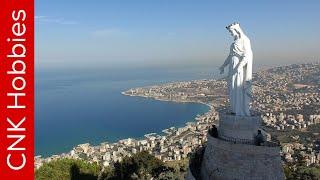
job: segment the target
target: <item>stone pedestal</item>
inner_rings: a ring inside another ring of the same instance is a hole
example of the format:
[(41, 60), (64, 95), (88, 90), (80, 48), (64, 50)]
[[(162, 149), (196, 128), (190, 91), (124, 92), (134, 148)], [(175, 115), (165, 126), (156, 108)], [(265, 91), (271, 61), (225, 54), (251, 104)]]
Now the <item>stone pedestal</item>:
[(194, 170), (189, 171), (186, 179), (191, 180), (196, 179), (193, 177), (199, 177), (203, 180), (248, 180), (280, 180), (284, 179), (284, 175), (282, 165), (280, 154), (280, 147), (278, 144), (270, 142), (264, 142), (261, 147), (254, 145), (254, 138), (260, 127), (261, 121), (260, 116), (243, 117), (221, 112), (219, 118), (220, 120), (218, 128), (218, 137), (212, 137), (209, 133), (207, 144), (203, 154), (202, 152), (201, 168), (193, 175)]
[(260, 116), (236, 116), (222, 112), (220, 113), (219, 114), (219, 118), (220, 118), (218, 130), (220, 138), (228, 140), (241, 141), (247, 141), (249, 142), (254, 140), (254, 137), (257, 133), (258, 129), (259, 129), (261, 124), (261, 120)]
[(202, 163), (201, 176), (203, 180), (221, 179), (228, 180), (245, 180), (250, 179), (259, 180), (277, 180), (284, 179), (284, 175), (282, 169), (282, 165), (280, 155), (280, 147), (263, 146), (259, 146), (243, 144), (237, 144), (230, 142), (225, 141), (215, 138), (208, 136), (208, 141), (204, 156)]

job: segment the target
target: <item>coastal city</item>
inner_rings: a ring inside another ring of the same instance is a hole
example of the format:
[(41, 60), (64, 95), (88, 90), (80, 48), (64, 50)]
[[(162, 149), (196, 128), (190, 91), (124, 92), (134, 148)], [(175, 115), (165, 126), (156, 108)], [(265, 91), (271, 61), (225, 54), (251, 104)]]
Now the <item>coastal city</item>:
[[(306, 165), (320, 165), (320, 67), (320, 63), (311, 63), (307, 64), (297, 64), (272, 68), (258, 71), (254, 73), (253, 84), (253, 101), (251, 105), (252, 111), (261, 114), (264, 130), (272, 135), (272, 137), (280, 141), (282, 158), (284, 163), (291, 163), (302, 162)], [(172, 101), (182, 103), (194, 102), (208, 105), (210, 109), (207, 113), (197, 116), (193, 122), (187, 122), (184, 127), (172, 127), (165, 129), (160, 134), (153, 133), (147, 134), (141, 139), (127, 138), (114, 143), (110, 143), (104, 142), (97, 146), (93, 146), (88, 143), (78, 145), (69, 152), (44, 158), (40, 156), (35, 156), (35, 168), (37, 169), (46, 163), (56, 159), (66, 158), (81, 159), (91, 162), (96, 162), (104, 166), (112, 166), (115, 162), (120, 161), (126, 156), (130, 156), (142, 151), (147, 151), (164, 162), (184, 159), (188, 157), (192, 151), (206, 143), (208, 130), (213, 124), (218, 124), (219, 117), (218, 112), (228, 105), (225, 79), (203, 79), (183, 82), (175, 82), (153, 86), (130, 89), (122, 93), (123, 95), (144, 97), (164, 101)]]
[(163, 130), (163, 135), (159, 135), (155, 133), (146, 134), (144, 139), (138, 140), (130, 138), (121, 140), (116, 143), (102, 143), (97, 146), (91, 146), (89, 143), (81, 144), (74, 148), (68, 153), (64, 153), (60, 155), (56, 155), (46, 158), (41, 158), (41, 156), (35, 156), (35, 168), (39, 168), (43, 163), (62, 158), (84, 159), (90, 162), (96, 162), (104, 166), (109, 166), (118, 161), (121, 161), (123, 157), (132, 155), (142, 151), (148, 151), (156, 157), (164, 161), (180, 160), (188, 157), (189, 154), (196, 148), (202, 145), (206, 140), (207, 131), (213, 122), (217, 120), (218, 116), (215, 111), (210, 110), (210, 111), (200, 116), (196, 117), (197, 122), (187, 122), (186, 126), (178, 128), (173, 127)]

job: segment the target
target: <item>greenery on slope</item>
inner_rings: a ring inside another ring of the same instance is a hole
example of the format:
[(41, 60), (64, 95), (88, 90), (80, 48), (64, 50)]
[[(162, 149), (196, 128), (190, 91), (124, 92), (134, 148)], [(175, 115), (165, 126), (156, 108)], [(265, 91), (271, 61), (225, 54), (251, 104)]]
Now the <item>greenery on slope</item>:
[(320, 167), (313, 166), (309, 167), (301, 165), (296, 166), (292, 165), (286, 165), (284, 168), (285, 175), (287, 180), (319, 180), (320, 178)]
[(131, 157), (126, 157), (120, 162), (115, 163), (113, 168), (105, 168), (102, 172), (102, 167), (96, 164), (91, 164), (81, 160), (65, 159), (55, 160), (51, 162), (45, 164), (40, 168), (36, 172), (36, 180), (91, 180), (95, 179), (108, 180), (117, 180), (144, 179), (146, 180), (151, 178), (160, 180), (171, 179), (184, 179), (187, 170), (188, 160), (177, 161), (165, 163), (151, 155), (147, 152), (142, 152), (136, 154)]
[[(63, 159), (55, 160), (45, 164), (36, 171), (36, 180), (94, 180), (98, 179), (103, 180), (128, 180), (139, 179), (146, 180), (152, 178), (156, 180), (177, 180), (184, 179), (188, 166), (188, 160), (174, 161), (164, 163), (148, 153), (149, 152), (142, 152), (130, 157), (126, 157), (120, 162), (115, 163), (114, 168), (107, 167), (102, 170), (102, 167), (94, 163), (89, 163), (83, 160)], [(313, 180), (320, 179), (320, 167), (312, 166), (308, 167), (303, 165), (302, 164), (289, 164), (284, 166), (284, 171), (287, 179), (290, 180), (298, 179), (309, 180)]]
[(82, 160), (68, 159), (62, 159), (58, 160), (54, 160), (48, 163), (46, 163), (42, 166), (35, 172), (35, 176), (37, 180), (73, 180), (80, 179), (93, 180), (97, 179), (99, 173), (101, 169), (97, 164), (91, 164)]

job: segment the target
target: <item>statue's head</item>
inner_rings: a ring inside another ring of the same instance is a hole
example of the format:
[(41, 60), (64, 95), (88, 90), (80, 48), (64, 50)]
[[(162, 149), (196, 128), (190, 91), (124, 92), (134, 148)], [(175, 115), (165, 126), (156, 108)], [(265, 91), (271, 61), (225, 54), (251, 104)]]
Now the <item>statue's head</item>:
[(240, 24), (236, 22), (231, 24), (227, 26), (226, 25), (226, 29), (228, 29), (232, 36), (236, 39), (241, 38), (241, 37), (243, 33), (240, 27)]

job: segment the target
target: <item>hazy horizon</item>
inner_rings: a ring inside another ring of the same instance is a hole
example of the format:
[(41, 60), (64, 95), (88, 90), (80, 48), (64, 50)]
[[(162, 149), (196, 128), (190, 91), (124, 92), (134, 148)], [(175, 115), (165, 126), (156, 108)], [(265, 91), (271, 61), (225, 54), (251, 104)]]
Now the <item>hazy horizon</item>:
[(320, 26), (317, 22), (320, 17), (318, 9), (320, 2), (316, 1), (303, 2), (299, 1), (263, 1), (247, 3), (235, 1), (220, 2), (204, 1), (196, 3), (192, 1), (147, 1), (143, 0), (135, 1), (111, 1), (104, 2), (96, 1), (72, 3), (67, 1), (58, 0), (43, 3), (36, 1), (36, 68), (69, 68), (74, 67), (85, 68), (106, 67), (110, 68), (116, 67), (216, 67), (222, 64), (228, 53), (232, 40), (225, 26), (235, 21), (239, 22), (251, 40), (254, 56), (254, 65), (259, 66), (273, 66), (287, 64), (319, 61), (320, 53), (318, 49), (318, 35), (317, 30)]

